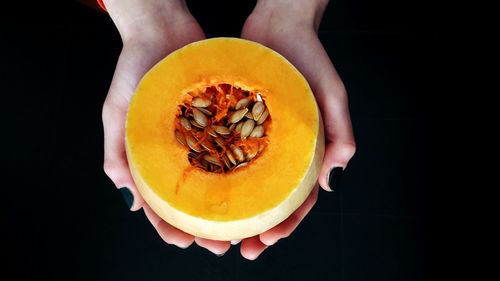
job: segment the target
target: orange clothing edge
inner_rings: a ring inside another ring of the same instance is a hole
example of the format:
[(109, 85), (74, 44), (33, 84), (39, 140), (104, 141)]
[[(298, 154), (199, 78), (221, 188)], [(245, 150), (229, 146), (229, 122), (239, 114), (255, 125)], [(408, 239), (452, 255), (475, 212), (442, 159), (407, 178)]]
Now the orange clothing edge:
[(103, 0), (97, 0), (98, 5), (105, 11), (107, 12), (105, 5), (104, 6)]

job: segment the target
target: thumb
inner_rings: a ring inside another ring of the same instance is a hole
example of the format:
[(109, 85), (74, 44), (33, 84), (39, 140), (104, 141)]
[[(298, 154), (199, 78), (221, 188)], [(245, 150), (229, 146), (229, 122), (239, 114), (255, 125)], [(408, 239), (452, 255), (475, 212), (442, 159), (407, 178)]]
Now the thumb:
[(124, 45), (118, 61), (108, 94), (104, 103), (102, 112), (102, 116), (104, 132), (104, 170), (107, 175), (121, 192), (129, 209), (133, 211), (139, 210), (143, 206), (144, 201), (137, 189), (130, 172), (125, 149), (125, 126), (129, 102), (140, 79), (157, 59), (146, 56), (143, 52), (146, 48), (141, 48), (141, 44), (130, 43)]
[(144, 201), (137, 189), (129, 169), (125, 148), (125, 129), (127, 106), (122, 106), (118, 103), (114, 102), (109, 94), (103, 106), (102, 116), (104, 131), (104, 170), (107, 175), (121, 192), (123, 196), (128, 208), (133, 211), (139, 210), (143, 205)]
[(333, 91), (328, 94), (319, 95), (317, 98), (323, 117), (325, 132), (326, 143), (325, 152), (323, 163), (318, 180), (323, 189), (327, 191), (332, 191), (339, 187), (341, 175), (343, 171), (354, 154), (356, 149), (349, 112), (347, 96), (343, 84), (339, 81)]

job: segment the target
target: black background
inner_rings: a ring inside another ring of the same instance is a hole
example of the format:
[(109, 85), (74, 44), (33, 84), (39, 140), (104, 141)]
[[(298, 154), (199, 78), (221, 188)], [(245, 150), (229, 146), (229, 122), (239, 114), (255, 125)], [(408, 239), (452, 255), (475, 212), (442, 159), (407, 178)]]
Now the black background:
[[(22, 7), (5, 8), (5, 13), (16, 13), (15, 19), (2, 19), (2, 113), (5, 117), (2, 126), (4, 178), (2, 208), (2, 254), (7, 260), (3, 274), (13, 273), (16, 280), (431, 280), (433, 271), (433, 225), (429, 215), (434, 210), (427, 181), (427, 113), (425, 107), (431, 94), (421, 86), (430, 80), (431, 57), (425, 51), (433, 44), (436, 34), (432, 24), (432, 15), (424, 13), (422, 5), (405, 1), (332, 0), (325, 14), (318, 34), (343, 79), (349, 93), (352, 118), (358, 149), (343, 177), (342, 189), (333, 195), (321, 192), (317, 204), (292, 236), (271, 247), (256, 261), (247, 261), (239, 255), (239, 246), (234, 246), (222, 258), (194, 245), (185, 250), (166, 245), (157, 235), (141, 211), (134, 213), (128, 211), (119, 193), (102, 171), (103, 154), (101, 109), (121, 47), (119, 35), (109, 17), (75, 2), (26, 4)], [(254, 1), (210, 1), (189, 1), (191, 10), (209, 36), (238, 36), (244, 20), (254, 5)]]

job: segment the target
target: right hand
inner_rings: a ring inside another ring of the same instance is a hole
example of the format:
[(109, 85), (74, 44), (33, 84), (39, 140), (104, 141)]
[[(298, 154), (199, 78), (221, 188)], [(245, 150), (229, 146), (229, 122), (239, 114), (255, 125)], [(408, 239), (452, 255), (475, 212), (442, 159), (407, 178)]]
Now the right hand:
[[(355, 142), (352, 129), (345, 87), (317, 35), (319, 25), (328, 1), (324, 0), (259, 0), (254, 10), (245, 23), (242, 32), (242, 38), (258, 42), (271, 48), (280, 53), (298, 68), (310, 84), (323, 117), (326, 141), (324, 158), (318, 181), (322, 188), (328, 191), (338, 187), (339, 173), (335, 181), (330, 176), (334, 168), (343, 170), (355, 152)], [(316, 202), (319, 188), (315, 188), (303, 204), (283, 222), (259, 235), (243, 241), (241, 248), (242, 255), (250, 259), (255, 259), (269, 246), (273, 245), (279, 240), (291, 235)]]

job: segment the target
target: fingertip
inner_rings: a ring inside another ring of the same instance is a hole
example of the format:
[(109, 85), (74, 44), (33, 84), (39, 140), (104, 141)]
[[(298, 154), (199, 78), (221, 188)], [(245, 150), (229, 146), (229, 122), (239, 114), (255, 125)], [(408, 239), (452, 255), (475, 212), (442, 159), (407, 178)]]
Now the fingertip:
[(246, 259), (252, 261), (256, 260), (259, 257), (260, 253), (253, 252), (241, 251), (241, 255)]
[(178, 229), (164, 221), (160, 220), (156, 229), (159, 234), (164, 241), (168, 244), (176, 245), (181, 248), (186, 248), (190, 246), (194, 241), (194, 236), (193, 236)]
[(192, 245), (194, 241), (194, 236), (184, 232), (172, 226), (166, 222), (153, 211), (147, 204), (143, 206), (144, 213), (159, 235), (167, 244), (175, 245), (181, 248), (185, 249)]
[(140, 193), (136, 187), (133, 179), (130, 173), (126, 159), (125, 160), (120, 157), (116, 158), (107, 157), (104, 162), (103, 167), (104, 171), (114, 184), (115, 186), (120, 192), (125, 202), (128, 209), (132, 211), (136, 211), (141, 209), (144, 205), (144, 201)]
[(218, 256), (222, 256), (223, 255), (228, 251), (232, 244), (228, 241), (220, 241), (207, 239), (199, 237), (195, 237), (194, 240), (197, 245), (203, 248), (204, 248)]
[(194, 241), (194, 237), (189, 238), (191, 239), (187, 239), (180, 241), (177, 242), (179, 243), (175, 243), (176, 246), (182, 249), (186, 249), (190, 247), (193, 243)]
[(240, 243), (241, 241), (241, 239), (236, 239), (238, 240), (232, 240), (230, 241), (231, 245), (236, 245)]
[(262, 233), (264, 234), (259, 235), (259, 240), (264, 244), (268, 246), (271, 246), (278, 242), (279, 239), (276, 239), (274, 236), (276, 235), (269, 235), (268, 232)]
[(318, 181), (321, 187), (325, 190), (329, 192), (336, 190), (339, 186), (341, 176), (348, 163), (355, 153), (356, 147), (353, 142), (329, 142), (325, 150), (325, 154), (321, 170), (319, 176)]
[(324, 175), (323, 173), (319, 175), (318, 182), (320, 187), (324, 190), (328, 192), (333, 192), (333, 191), (329, 186), (327, 181), (328, 177), (328, 174)]
[(128, 209), (131, 209), (133, 205), (134, 201), (134, 197), (130, 189), (126, 187), (122, 187), (117, 190), (119, 190), (126, 205)]
[(144, 200), (140, 194), (137, 189), (133, 190), (132, 191), (134, 195), (134, 202), (131, 208), (129, 210), (134, 212), (139, 210), (143, 208), (144, 204)]
[(130, 188), (126, 186), (123, 186), (118, 188), (119, 191), (126, 205), (129, 210), (134, 212), (140, 210), (142, 207), (144, 202), (142, 196), (138, 193), (137, 189)]
[(258, 258), (268, 247), (268, 246), (264, 244), (260, 241), (259, 237), (255, 236), (255, 237), (248, 238), (243, 240), (241, 245), (240, 252), (243, 257), (248, 260), (252, 260), (252, 261)]

